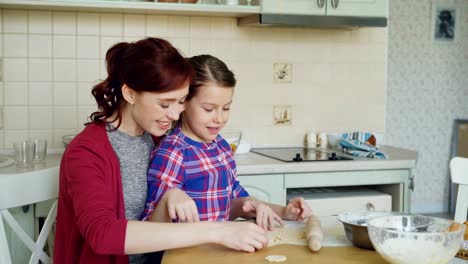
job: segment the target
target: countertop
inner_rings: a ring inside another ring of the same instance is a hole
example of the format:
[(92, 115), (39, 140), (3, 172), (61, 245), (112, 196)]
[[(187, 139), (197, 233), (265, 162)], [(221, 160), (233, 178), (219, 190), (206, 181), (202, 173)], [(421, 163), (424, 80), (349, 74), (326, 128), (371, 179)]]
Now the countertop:
[(411, 169), (416, 166), (417, 156), (417, 152), (409, 150), (388, 146), (380, 146), (379, 149), (385, 152), (390, 157), (387, 159), (376, 159), (353, 156), (343, 153), (340, 150), (326, 149), (325, 152), (336, 152), (340, 155), (353, 158), (353, 160), (337, 161), (284, 162), (258, 154), (252, 152), (245, 154), (235, 155), (239, 175), (260, 174), (300, 173), (307, 172), (323, 172), (346, 171), (375, 170), (400, 169)]

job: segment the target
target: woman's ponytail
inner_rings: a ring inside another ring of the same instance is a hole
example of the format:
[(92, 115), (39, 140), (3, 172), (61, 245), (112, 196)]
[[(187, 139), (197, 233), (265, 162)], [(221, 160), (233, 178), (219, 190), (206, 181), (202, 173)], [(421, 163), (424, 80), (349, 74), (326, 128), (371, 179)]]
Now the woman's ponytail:
[(115, 45), (108, 50), (106, 54), (106, 66), (108, 77), (103, 81), (93, 87), (92, 92), (98, 106), (98, 111), (92, 113), (90, 117), (91, 122), (96, 122), (101, 121), (113, 115), (117, 111), (118, 113), (115, 119), (119, 118), (119, 124), (116, 126), (120, 125), (121, 107), (121, 102), (123, 98), (121, 89), (123, 84), (121, 76), (121, 68), (123, 65), (123, 58), (126, 52), (129, 48), (131, 43), (122, 42)]

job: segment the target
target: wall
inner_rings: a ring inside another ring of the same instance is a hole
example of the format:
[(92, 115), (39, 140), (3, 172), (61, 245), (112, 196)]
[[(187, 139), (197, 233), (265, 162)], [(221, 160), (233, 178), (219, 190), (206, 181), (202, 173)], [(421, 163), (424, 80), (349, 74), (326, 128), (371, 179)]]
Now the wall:
[[(464, 0), (454, 1), (422, 1), (390, 0), (390, 17), (388, 51), (388, 83), (386, 97), (386, 116), (385, 143), (391, 145), (417, 150), (419, 154), (417, 166), (414, 172), (415, 182), (415, 189), (412, 195), (412, 207), (414, 212), (443, 212), (448, 210), (448, 191), (449, 181), (448, 166), (453, 119), (458, 118), (468, 118), (468, 1)], [(458, 6), (459, 16), (455, 42), (451, 43), (432, 41), (431, 3), (443, 3)]]
[[(94, 110), (94, 102), (90, 95), (90, 89), (97, 79), (106, 77), (103, 58), (107, 49), (114, 43), (124, 40), (131, 41), (147, 36), (160, 36), (168, 39), (187, 56), (203, 53), (210, 53), (221, 58), (233, 69), (238, 79), (230, 127), (243, 129), (246, 140), (257, 145), (300, 145), (307, 130), (326, 131), (370, 130), (384, 132), (384, 100), (385, 94), (387, 29), (331, 30), (305, 29), (249, 28), (237, 27), (235, 18), (219, 18), (72, 12), (54, 12), (3, 9), (1, 13), (0, 55), (3, 59), (3, 82), (0, 86), (0, 102), (3, 106), (4, 127), (0, 131), (0, 148), (10, 148), (13, 142), (29, 137), (41, 137), (49, 139), (53, 148), (62, 148), (61, 136), (81, 131), (87, 116)], [(292, 83), (273, 83), (273, 65), (276, 61), (292, 63)], [(273, 105), (291, 105), (292, 115), (292, 124), (288, 126), (273, 126)]]

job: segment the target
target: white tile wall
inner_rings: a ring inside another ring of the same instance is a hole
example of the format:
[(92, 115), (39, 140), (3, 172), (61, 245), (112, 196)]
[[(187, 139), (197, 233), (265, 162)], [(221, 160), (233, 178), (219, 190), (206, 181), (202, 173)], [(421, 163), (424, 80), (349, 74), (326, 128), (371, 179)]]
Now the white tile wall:
[(29, 43), (28, 48), (28, 55), (31, 59), (31, 57), (40, 58), (51, 58), (52, 56), (52, 48), (53, 50), (52, 41), (52, 35), (48, 34), (44, 35), (38, 35), (30, 34), (28, 39)]
[(29, 11), (28, 22), (29, 28), (29, 33), (46, 34), (51, 34), (52, 32), (52, 13), (49, 11)]
[[(135, 41), (147, 36), (165, 37), (185, 56), (209, 53), (220, 58), (234, 71), (238, 80), (229, 126), (245, 130), (245, 138), (256, 145), (301, 145), (304, 132), (309, 130), (326, 131), (368, 130), (380, 132), (384, 130), (384, 106), (387, 29), (327, 30), (300, 28), (260, 28), (238, 27), (234, 18), (101, 13), (49, 11), (23, 11), (3, 9), (0, 14), (0, 54), (4, 67), (0, 84), (0, 103), (4, 110), (4, 128), (0, 130), (0, 148), (11, 147), (12, 142), (28, 137), (43, 137), (49, 139), (51, 148), (62, 148), (61, 136), (80, 132), (90, 113), (96, 110), (95, 102), (90, 93), (93, 86), (101, 79), (107, 78), (104, 60), (108, 48), (121, 41)], [(293, 121), (291, 126), (273, 126), (273, 107), (276, 103), (292, 105)], [(273, 66), (274, 62), (284, 62), (293, 64), (293, 83), (279, 84), (273, 82)]]
[(3, 52), (5, 57), (27, 57), (28, 53), (28, 46), (27, 35), (21, 34), (6, 34), (3, 36), (4, 42), (4, 52)]

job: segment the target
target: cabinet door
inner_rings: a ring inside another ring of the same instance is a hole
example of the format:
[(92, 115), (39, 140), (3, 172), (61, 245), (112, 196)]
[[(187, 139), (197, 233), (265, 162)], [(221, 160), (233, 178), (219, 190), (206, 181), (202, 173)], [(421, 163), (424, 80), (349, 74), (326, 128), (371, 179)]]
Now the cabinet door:
[(271, 203), (275, 204), (284, 205), (286, 204), (286, 190), (283, 183), (283, 174), (275, 174), (273, 175), (248, 175), (238, 176), (241, 185), (248, 191), (250, 195), (255, 197), (260, 200)]
[[(262, 0), (262, 13), (285, 14), (311, 15), (325, 15), (325, 0)], [(319, 7), (319, 2), (324, 2), (323, 7)]]
[(345, 16), (368, 17), (388, 17), (388, 0), (327, 0), (327, 15), (334, 16)]

